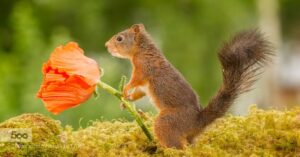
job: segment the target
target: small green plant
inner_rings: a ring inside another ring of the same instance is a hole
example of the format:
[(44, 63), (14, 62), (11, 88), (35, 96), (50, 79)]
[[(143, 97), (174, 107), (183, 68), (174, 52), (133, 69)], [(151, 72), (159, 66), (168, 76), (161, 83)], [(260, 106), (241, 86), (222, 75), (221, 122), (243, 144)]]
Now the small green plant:
[(107, 84), (101, 81), (100, 81), (96, 84), (101, 88), (105, 90), (111, 94), (115, 96), (119, 99), (120, 99), (122, 103), (125, 107), (131, 114), (135, 119), (138, 124), (141, 128), (149, 140), (149, 141), (153, 141), (153, 138), (149, 130), (145, 124), (144, 124), (143, 120), (140, 116), (133, 103), (128, 101), (122, 97), (121, 91), (123, 90), (124, 85), (126, 81), (126, 77), (124, 76), (122, 76), (119, 86), (119, 91), (115, 89)]

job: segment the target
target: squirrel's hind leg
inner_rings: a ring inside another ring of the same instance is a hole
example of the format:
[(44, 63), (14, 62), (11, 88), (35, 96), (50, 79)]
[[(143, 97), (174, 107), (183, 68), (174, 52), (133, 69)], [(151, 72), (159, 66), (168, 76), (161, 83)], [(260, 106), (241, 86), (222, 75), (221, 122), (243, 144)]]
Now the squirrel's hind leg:
[(177, 120), (172, 117), (174, 115), (170, 114), (170, 115), (167, 114), (163, 115), (159, 115), (156, 119), (154, 126), (154, 130), (155, 134), (159, 141), (161, 145), (165, 147), (172, 148), (183, 149), (185, 145), (186, 146), (188, 142), (184, 131), (179, 128), (178, 126), (180, 122), (176, 121)]
[(201, 131), (201, 129), (199, 132), (199, 129), (195, 129), (195, 130), (192, 131), (194, 132), (189, 133), (187, 137), (187, 140), (188, 144), (192, 144), (191, 145), (195, 144), (197, 136), (198, 136)]

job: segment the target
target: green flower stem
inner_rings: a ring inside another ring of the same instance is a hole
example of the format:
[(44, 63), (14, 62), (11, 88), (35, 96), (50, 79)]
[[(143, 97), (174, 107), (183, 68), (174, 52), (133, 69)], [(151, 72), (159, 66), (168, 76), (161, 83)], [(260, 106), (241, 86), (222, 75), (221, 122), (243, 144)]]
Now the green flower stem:
[(98, 87), (99, 87), (103, 89), (109, 93), (115, 96), (123, 102), (125, 107), (132, 115), (135, 119), (138, 124), (142, 129), (145, 134), (149, 140), (149, 141), (153, 141), (153, 138), (149, 130), (138, 113), (135, 107), (134, 108), (134, 104), (125, 99), (122, 95), (120, 91), (119, 91), (107, 84), (101, 81), (100, 81), (97, 83)]

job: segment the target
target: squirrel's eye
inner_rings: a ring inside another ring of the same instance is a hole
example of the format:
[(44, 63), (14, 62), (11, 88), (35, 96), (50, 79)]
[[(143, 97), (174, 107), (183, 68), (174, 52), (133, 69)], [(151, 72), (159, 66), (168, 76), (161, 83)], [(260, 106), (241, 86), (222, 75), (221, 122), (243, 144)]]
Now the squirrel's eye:
[(119, 42), (123, 41), (123, 36), (117, 36), (116, 40)]

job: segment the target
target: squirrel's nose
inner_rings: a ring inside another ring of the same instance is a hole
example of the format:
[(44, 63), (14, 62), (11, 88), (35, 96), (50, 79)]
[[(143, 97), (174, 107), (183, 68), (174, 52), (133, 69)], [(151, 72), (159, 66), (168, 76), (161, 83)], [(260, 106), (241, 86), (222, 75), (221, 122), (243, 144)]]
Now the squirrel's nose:
[(109, 43), (107, 41), (105, 44), (105, 47), (108, 47)]

